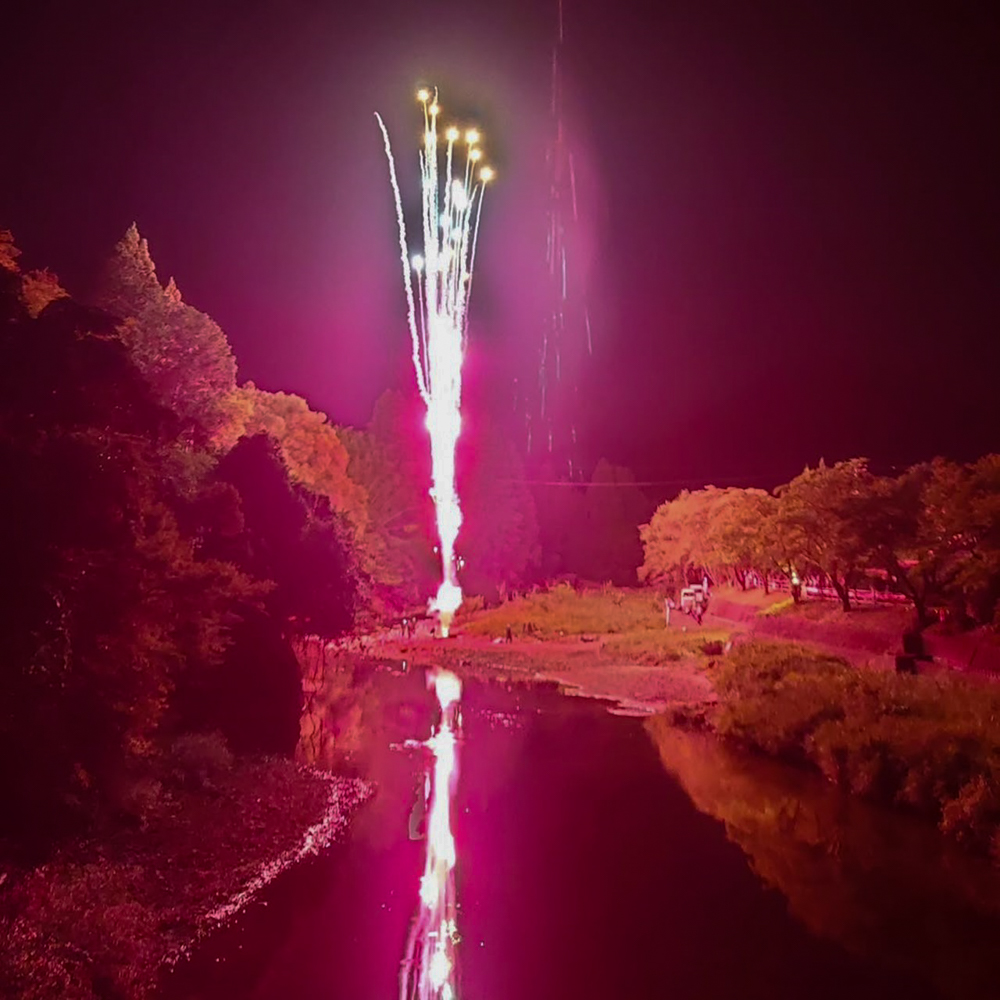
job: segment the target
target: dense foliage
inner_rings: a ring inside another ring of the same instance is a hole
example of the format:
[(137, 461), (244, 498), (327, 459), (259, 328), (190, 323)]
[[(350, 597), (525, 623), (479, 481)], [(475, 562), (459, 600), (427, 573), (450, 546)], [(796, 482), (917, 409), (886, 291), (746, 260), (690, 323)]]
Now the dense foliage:
[(841, 659), (790, 645), (754, 643), (738, 646), (721, 663), (715, 680), (722, 704), (716, 725), (722, 735), (792, 762), (809, 762), (836, 783), (855, 794), (908, 807), (935, 818), (943, 832), (1000, 859), (1000, 694), (992, 686), (950, 677), (916, 676), (854, 668)]
[[(104, 275), (99, 308), (72, 300), (49, 272), (20, 273), (17, 250), (8, 234), (0, 243), (0, 449), (5, 476), (0, 530), (6, 561), (0, 604), (0, 795), (5, 803), (0, 831), (9, 848), (40, 850), (68, 831), (123, 821), (142, 822), (161, 805), (160, 759), (174, 737), (190, 730), (222, 730), (237, 749), (290, 753), (296, 744), (301, 685), (289, 640), (308, 628), (336, 636), (352, 625), (358, 576), (351, 543), (362, 491), (351, 484), (335, 494), (342, 506), (314, 502), (320, 476), (303, 486), (279, 448), (242, 428), (227, 454), (220, 452), (219, 432), (234, 423), (235, 361), (220, 329), (181, 300), (172, 285), (161, 289), (144, 241), (133, 228), (119, 245)], [(347, 460), (341, 447), (339, 467), (316, 449), (327, 470), (321, 484), (334, 494)]]
[(899, 476), (876, 476), (862, 458), (808, 469), (772, 495), (760, 490), (707, 488), (693, 492), (686, 491), (658, 508), (650, 522), (641, 529), (645, 558), (639, 574), (646, 580), (677, 586), (706, 572), (744, 587), (753, 575), (766, 587), (772, 574), (814, 576), (828, 582), (847, 611), (851, 608), (851, 590), (864, 584), (890, 586), (910, 600), (920, 621), (926, 625), (937, 611), (946, 610), (959, 622), (993, 623), (1000, 598), (1000, 456), (989, 455), (968, 466), (941, 459), (911, 467)]

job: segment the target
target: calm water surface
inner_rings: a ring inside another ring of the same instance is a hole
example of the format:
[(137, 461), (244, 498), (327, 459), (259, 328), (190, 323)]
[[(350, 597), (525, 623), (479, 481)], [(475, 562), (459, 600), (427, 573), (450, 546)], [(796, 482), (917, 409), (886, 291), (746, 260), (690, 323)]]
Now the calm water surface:
[[(924, 830), (847, 804), (819, 784), (727, 754), (712, 744), (652, 729), (581, 699), (472, 684), (466, 687), (457, 814), (461, 998), (471, 1000), (794, 998), (947, 998), (1000, 996), (1000, 971), (993, 948), (1000, 925), (975, 911), (975, 896), (990, 903), (992, 871), (940, 856), (940, 844)], [(389, 1000), (398, 994), (399, 965), (416, 900), (423, 844), (408, 838), (408, 821), (424, 766), (419, 753), (388, 749), (392, 726), (369, 760), (381, 791), (357, 818), (348, 840), (281, 877), (234, 923), (216, 934), (172, 976), (166, 993), (172, 998)]]

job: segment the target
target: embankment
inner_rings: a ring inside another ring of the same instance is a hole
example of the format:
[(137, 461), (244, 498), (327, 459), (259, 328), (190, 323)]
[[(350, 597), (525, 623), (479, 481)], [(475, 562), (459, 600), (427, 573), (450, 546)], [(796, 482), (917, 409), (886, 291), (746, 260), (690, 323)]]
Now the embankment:
[[(708, 620), (731, 623), (750, 638), (805, 643), (842, 657), (856, 665), (892, 666), (896, 653), (902, 649), (902, 635), (912, 622), (912, 610), (903, 606), (879, 607), (861, 606), (846, 614), (830, 602), (812, 602), (774, 614), (761, 614), (759, 608), (728, 599), (724, 596), (714, 596)], [(978, 629), (967, 633), (948, 634), (936, 626), (923, 632), (925, 650), (938, 666), (957, 671), (1000, 676), (1000, 642), (986, 630)]]

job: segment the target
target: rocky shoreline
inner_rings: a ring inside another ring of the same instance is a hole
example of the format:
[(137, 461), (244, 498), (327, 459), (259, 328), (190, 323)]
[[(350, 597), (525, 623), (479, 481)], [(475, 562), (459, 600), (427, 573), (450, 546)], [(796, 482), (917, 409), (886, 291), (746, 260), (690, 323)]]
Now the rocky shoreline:
[(183, 958), (197, 942), (239, 911), (268, 883), (304, 856), (322, 849), (342, 835), (355, 811), (372, 795), (373, 785), (360, 779), (339, 777), (284, 760), (260, 759), (241, 762), (211, 790), (176, 795), (144, 828), (119, 831), (110, 836), (68, 846), (43, 865), (9, 879), (0, 898), (0, 935), (6, 943), (0, 958), (0, 995), (36, 1000), (56, 996), (74, 1000), (111, 996), (146, 998), (155, 994), (162, 971)]

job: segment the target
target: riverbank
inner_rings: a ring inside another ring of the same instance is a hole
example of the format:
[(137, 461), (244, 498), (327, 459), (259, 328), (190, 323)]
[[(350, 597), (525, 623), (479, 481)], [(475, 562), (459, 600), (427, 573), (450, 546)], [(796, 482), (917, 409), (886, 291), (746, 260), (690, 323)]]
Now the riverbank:
[[(568, 693), (610, 700), (630, 714), (661, 714), (677, 725), (705, 729), (733, 745), (816, 771), (849, 794), (921, 815), (965, 847), (1000, 862), (1000, 689), (988, 679), (945, 670), (914, 677), (883, 669), (863, 669), (826, 649), (826, 608), (793, 613), (800, 634), (818, 628), (814, 647), (786, 641), (761, 642), (745, 624), (707, 617), (702, 627), (679, 615), (666, 627), (657, 596), (649, 591), (602, 590), (580, 593), (561, 587), (466, 616), (452, 639), (390, 644), (392, 655), (468, 670), (558, 682)], [(873, 636), (872, 649), (897, 629), (898, 610), (875, 610), (850, 624), (855, 633)]]
[(579, 593), (564, 584), (547, 592), (527, 595), (486, 611), (462, 611), (448, 640), (425, 637), (410, 640), (386, 639), (379, 644), (379, 654), (419, 663), (431, 662), (457, 671), (556, 683), (567, 693), (616, 702), (622, 712), (645, 715), (679, 706), (708, 705), (715, 700), (709, 671), (713, 658), (722, 654), (730, 628), (699, 627), (684, 616), (676, 615), (670, 628), (665, 628), (659, 599), (653, 591), (610, 588)]
[(171, 789), (147, 813), (141, 828), (120, 829), (104, 837), (65, 847), (46, 863), (28, 872), (9, 873), (0, 891), (0, 995), (32, 1000), (54, 997), (77, 1000), (112, 996), (140, 1000), (154, 994), (160, 970), (182, 956), (198, 939), (241, 908), (257, 891), (298, 859), (327, 845), (344, 830), (351, 816), (372, 792), (365, 781), (337, 777), (280, 759), (244, 759), (215, 773), (198, 787)]
[(673, 711), (671, 721), (705, 727), (732, 744), (796, 765), (816, 769), (838, 787), (854, 795), (921, 814), (936, 823), (941, 832), (974, 851), (1000, 861), (1000, 689), (988, 681), (949, 674), (918, 676), (875, 670), (858, 670), (845, 660), (791, 643), (752, 642), (738, 645), (714, 666), (712, 677), (719, 702), (707, 712)]
[(760, 755), (751, 755), (714, 736), (678, 729), (661, 715), (644, 723), (666, 770), (678, 781), (697, 808), (720, 822), (728, 839), (739, 846), (756, 876), (787, 899), (789, 911), (817, 937), (835, 941), (852, 954), (862, 955), (911, 974), (920, 983), (933, 984), (938, 995), (949, 1000), (978, 1000), (996, 995), (1000, 959), (995, 944), (1000, 929), (1000, 870), (947, 842), (930, 825), (842, 792), (803, 768), (792, 768)]

